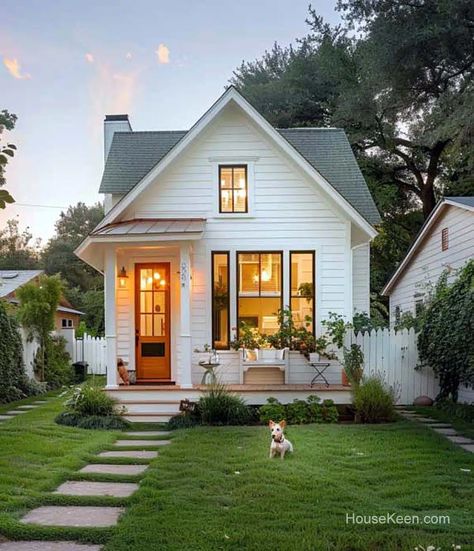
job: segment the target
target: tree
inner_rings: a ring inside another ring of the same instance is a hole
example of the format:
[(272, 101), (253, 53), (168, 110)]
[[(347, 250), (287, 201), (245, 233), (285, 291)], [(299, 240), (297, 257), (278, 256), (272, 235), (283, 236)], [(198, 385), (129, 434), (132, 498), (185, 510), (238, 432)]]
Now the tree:
[(51, 338), (51, 333), (55, 327), (55, 317), (57, 308), (62, 294), (63, 286), (58, 276), (48, 276), (42, 275), (39, 280), (38, 284), (32, 282), (24, 285), (17, 290), (16, 295), (20, 302), (18, 313), (18, 318), (22, 326), (28, 331), (30, 338), (34, 338), (38, 340), (42, 354), (42, 367), (41, 380), (44, 381), (45, 353), (48, 343)]
[[(14, 144), (8, 143), (4, 145), (0, 143), (0, 187), (4, 186), (6, 182), (5, 179), (5, 169), (10, 158), (14, 157), (16, 147)], [(6, 110), (2, 110), (0, 113), (0, 142), (4, 131), (5, 130), (11, 131), (14, 128), (17, 118), (16, 114), (11, 114)], [(14, 200), (7, 190), (0, 189), (0, 208), (2, 209), (6, 208), (6, 203), (13, 203)]]
[(0, 268), (5, 270), (10, 269), (14, 270), (33, 269), (38, 269), (40, 266), (39, 251), (40, 242), (38, 239), (32, 247), (31, 243), (32, 237), (28, 227), (20, 234), (18, 220), (11, 219), (7, 221), (5, 229), (0, 230)]

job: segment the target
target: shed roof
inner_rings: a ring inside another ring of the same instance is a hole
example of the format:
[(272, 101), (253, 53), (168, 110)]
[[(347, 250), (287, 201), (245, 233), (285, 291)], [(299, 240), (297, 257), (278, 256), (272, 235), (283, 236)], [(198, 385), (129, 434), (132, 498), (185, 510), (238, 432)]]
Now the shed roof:
[(6, 297), (15, 292), (18, 288), (44, 273), (42, 270), (0, 270), (0, 298)]

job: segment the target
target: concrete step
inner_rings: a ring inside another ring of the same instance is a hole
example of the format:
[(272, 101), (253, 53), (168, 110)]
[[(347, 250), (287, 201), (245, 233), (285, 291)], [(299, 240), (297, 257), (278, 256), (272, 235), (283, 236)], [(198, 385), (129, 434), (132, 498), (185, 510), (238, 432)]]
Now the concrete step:
[(164, 423), (168, 421), (172, 417), (176, 415), (179, 411), (166, 411), (168, 412), (150, 413), (128, 413), (123, 416), (126, 420), (131, 422), (156, 423)]
[(127, 411), (127, 414), (149, 414), (158, 415), (164, 413), (173, 415), (179, 412), (180, 401), (172, 400), (120, 400), (119, 403), (125, 407)]

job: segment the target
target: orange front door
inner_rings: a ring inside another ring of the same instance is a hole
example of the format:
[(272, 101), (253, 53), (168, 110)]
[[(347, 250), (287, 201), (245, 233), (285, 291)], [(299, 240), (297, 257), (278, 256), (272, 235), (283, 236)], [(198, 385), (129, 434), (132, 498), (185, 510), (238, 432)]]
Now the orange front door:
[(148, 263), (146, 264), (137, 264), (135, 274), (135, 303), (136, 321), (135, 321), (137, 380), (142, 381), (159, 381), (170, 380), (170, 263)]

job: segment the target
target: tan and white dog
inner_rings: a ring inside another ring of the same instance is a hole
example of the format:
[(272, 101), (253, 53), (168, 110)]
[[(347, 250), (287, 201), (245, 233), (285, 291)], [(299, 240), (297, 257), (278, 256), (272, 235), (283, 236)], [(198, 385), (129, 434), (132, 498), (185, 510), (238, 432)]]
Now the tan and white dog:
[(293, 446), (290, 441), (285, 438), (283, 431), (286, 426), (286, 422), (287, 421), (283, 420), (278, 423), (276, 423), (271, 420), (269, 422), (269, 427), (271, 431), (271, 437), (272, 439), (270, 449), (270, 458), (272, 458), (279, 453), (282, 461), (286, 453), (289, 452), (293, 452)]

